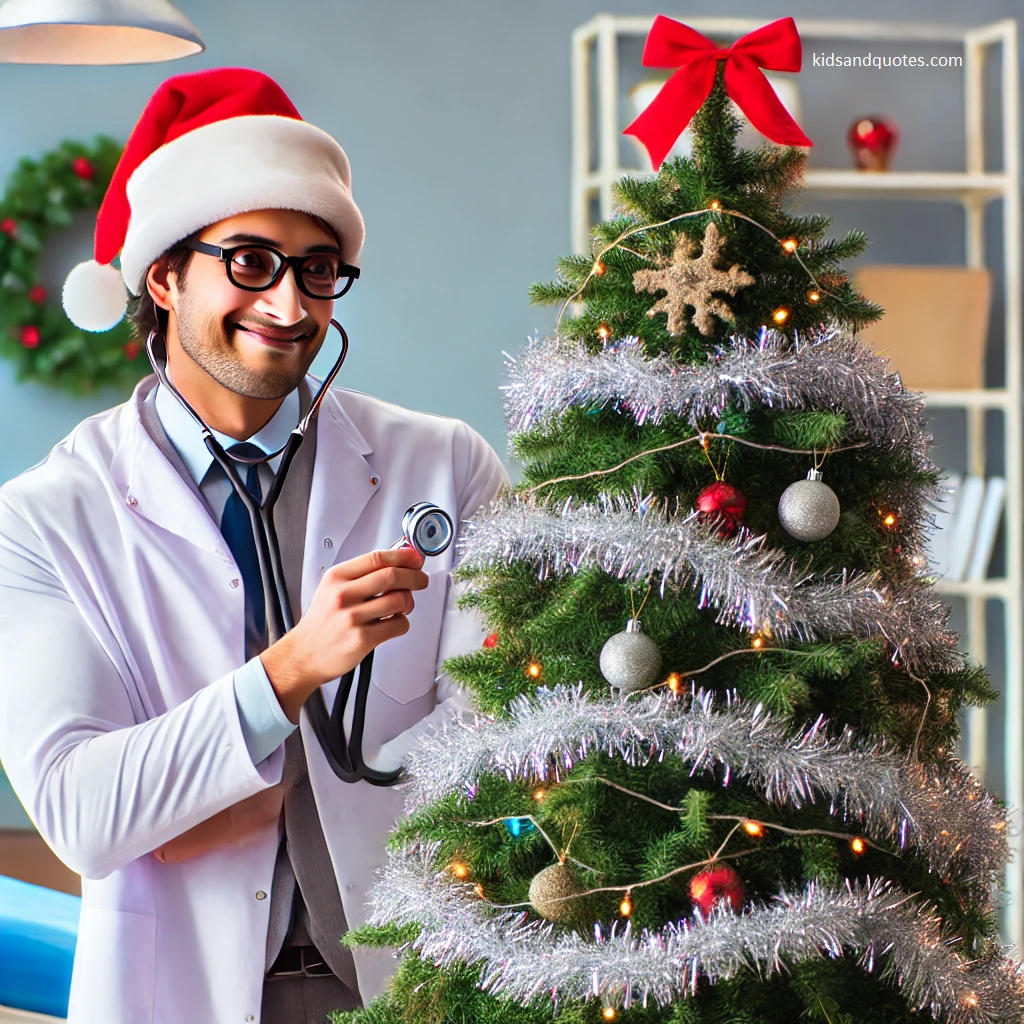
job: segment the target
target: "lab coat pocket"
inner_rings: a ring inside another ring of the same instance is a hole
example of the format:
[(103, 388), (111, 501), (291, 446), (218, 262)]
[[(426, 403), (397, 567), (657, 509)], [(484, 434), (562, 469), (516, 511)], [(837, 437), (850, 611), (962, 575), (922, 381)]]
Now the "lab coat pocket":
[(428, 572), (428, 588), (414, 593), (415, 606), (409, 617), (410, 630), (404, 635), (382, 645), (375, 654), (372, 678), (373, 685), (399, 704), (407, 704), (431, 691), (435, 685), (440, 632), (445, 610), (449, 584), (449, 570)]
[(67, 1020), (82, 1024), (152, 1024), (154, 1013), (156, 942), (156, 918), (152, 916), (82, 905)]

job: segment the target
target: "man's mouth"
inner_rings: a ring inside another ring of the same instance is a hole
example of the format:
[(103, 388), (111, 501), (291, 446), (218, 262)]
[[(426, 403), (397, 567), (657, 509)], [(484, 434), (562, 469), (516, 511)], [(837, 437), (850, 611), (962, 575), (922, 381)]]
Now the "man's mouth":
[(234, 323), (234, 327), (251, 335), (260, 342), (276, 348), (290, 348), (301, 342), (309, 339), (312, 335), (307, 332), (297, 332), (264, 327), (247, 326), (241, 323)]

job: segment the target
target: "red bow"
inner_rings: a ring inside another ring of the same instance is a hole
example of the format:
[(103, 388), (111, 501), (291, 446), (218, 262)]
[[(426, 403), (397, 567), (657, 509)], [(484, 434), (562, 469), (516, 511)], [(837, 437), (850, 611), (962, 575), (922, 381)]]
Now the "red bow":
[(655, 169), (659, 167), (672, 146), (710, 93), (714, 83), (718, 60), (725, 60), (725, 88), (755, 128), (768, 138), (783, 145), (806, 146), (813, 145), (786, 110), (760, 69), (795, 72), (800, 70), (802, 59), (801, 41), (792, 17), (777, 20), (740, 38), (728, 49), (720, 49), (710, 40), (690, 27), (658, 14), (647, 38), (643, 56), (643, 66), (678, 68), (649, 105), (623, 133), (636, 136), (648, 151)]

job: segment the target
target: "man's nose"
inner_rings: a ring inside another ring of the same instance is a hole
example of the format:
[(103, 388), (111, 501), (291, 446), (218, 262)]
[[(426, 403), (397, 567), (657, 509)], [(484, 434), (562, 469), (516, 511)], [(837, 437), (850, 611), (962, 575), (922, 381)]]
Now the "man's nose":
[(308, 314), (303, 304), (303, 296), (297, 284), (295, 267), (287, 266), (275, 285), (260, 293), (254, 305), (254, 310), (262, 314), (280, 321), (284, 327), (298, 322)]

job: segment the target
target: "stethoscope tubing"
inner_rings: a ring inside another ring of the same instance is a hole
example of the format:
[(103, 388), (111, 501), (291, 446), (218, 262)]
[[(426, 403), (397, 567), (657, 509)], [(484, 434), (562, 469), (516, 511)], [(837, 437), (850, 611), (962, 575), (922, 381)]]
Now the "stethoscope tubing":
[[(161, 385), (166, 386), (201, 428), (204, 442), (213, 457), (224, 471), (234, 490), (248, 511), (255, 540), (267, 616), (268, 644), (273, 644), (294, 627), (294, 617), (289, 600), (274, 517), (274, 510), (289, 468), (326, 393), (345, 361), (349, 346), (347, 333), (339, 322), (333, 319), (329, 322), (341, 335), (342, 347), (338, 358), (321, 383), (307, 412), (280, 449), (262, 457), (236, 459), (229, 457), (204, 421), (175, 387), (166, 374), (166, 341), (157, 330), (151, 331), (146, 341), (147, 355)], [(337, 777), (352, 784), (361, 780), (376, 786), (393, 786), (400, 778), (403, 771), (384, 772), (368, 767), (363, 759), (362, 743), (373, 660), (372, 649), (359, 665), (341, 677), (333, 708), (329, 716), (321, 688), (317, 687), (304, 704), (326, 759)], [(280, 454), (282, 458), (267, 497), (259, 506), (243, 483), (234, 464), (237, 460), (249, 464), (268, 462)], [(357, 669), (359, 675), (349, 739), (345, 742), (343, 716)], [(165, 348), (162, 358), (155, 352), (158, 337)]]

